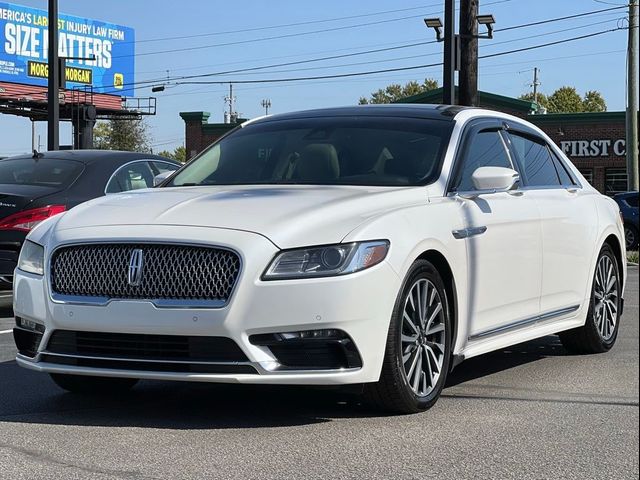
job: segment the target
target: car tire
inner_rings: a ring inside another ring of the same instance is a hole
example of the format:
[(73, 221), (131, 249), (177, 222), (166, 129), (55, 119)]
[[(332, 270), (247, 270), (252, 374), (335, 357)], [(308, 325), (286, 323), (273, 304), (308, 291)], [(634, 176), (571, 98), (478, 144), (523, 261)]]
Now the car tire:
[(610, 246), (605, 244), (600, 251), (596, 265), (589, 302), (589, 307), (585, 324), (583, 326), (559, 333), (560, 340), (566, 349), (574, 353), (602, 353), (611, 349), (617, 338), (620, 321), (622, 283), (622, 279), (614, 253)]
[[(450, 366), (451, 357), (450, 352), (452, 324), (447, 294), (442, 278), (434, 266), (426, 260), (417, 260), (411, 268), (396, 301), (390, 322), (381, 374), (378, 382), (365, 385), (364, 394), (368, 403), (378, 409), (401, 414), (415, 413), (429, 409), (435, 404), (444, 386)], [(418, 304), (424, 297), (424, 304)]]
[(59, 387), (72, 393), (85, 394), (102, 394), (119, 393), (131, 389), (138, 381), (138, 379), (130, 378), (124, 378), (102, 377), (78, 375), (60, 374), (50, 373), (52, 379)]
[(624, 229), (626, 245), (627, 250), (637, 250), (639, 242), (638, 233), (638, 229), (632, 225), (628, 223), (624, 225)]

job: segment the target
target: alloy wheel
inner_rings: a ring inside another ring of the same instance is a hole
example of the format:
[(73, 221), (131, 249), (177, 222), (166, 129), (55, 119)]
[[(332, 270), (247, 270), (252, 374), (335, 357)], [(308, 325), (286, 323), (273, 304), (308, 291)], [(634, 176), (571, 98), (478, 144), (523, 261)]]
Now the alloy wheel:
[(436, 386), (441, 375), (445, 357), (445, 331), (446, 327), (444, 305), (441, 297), (433, 282), (423, 278), (416, 281), (410, 289), (404, 303), (401, 336), (401, 349), (403, 369), (407, 382), (415, 394), (421, 397), (429, 395)]
[(599, 260), (596, 270), (594, 290), (595, 303), (594, 310), (594, 316), (599, 333), (602, 339), (606, 341), (610, 340), (614, 333), (618, 317), (619, 291), (619, 284), (615, 267), (611, 258), (604, 254)]

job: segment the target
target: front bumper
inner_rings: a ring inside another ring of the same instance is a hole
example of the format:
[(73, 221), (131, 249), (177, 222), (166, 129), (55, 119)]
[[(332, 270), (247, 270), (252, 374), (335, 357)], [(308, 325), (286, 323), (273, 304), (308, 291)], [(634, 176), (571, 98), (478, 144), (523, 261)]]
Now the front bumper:
[[(111, 226), (84, 232), (80, 229), (73, 230), (73, 239), (62, 234), (55, 243), (108, 240), (113, 241), (123, 240), (141, 242), (152, 237), (154, 241), (182, 242), (187, 238), (196, 243), (234, 248), (240, 255), (244, 266), (230, 302), (224, 308), (160, 308), (145, 300), (117, 300), (101, 306), (54, 302), (50, 297), (47, 275), (40, 277), (17, 271), (14, 280), (14, 311), (16, 316), (43, 325), (45, 330), (35, 356), (18, 354), (17, 360), (20, 366), (43, 372), (172, 380), (242, 383), (297, 384), (336, 384), (376, 382), (380, 375), (390, 317), (401, 280), (391, 267), (385, 262), (364, 271), (340, 277), (263, 282), (260, 277), (266, 266), (277, 251), (276, 247), (260, 235), (223, 229), (145, 226), (122, 229)], [(131, 357), (115, 359), (111, 356), (102, 357), (96, 354), (70, 355), (71, 359), (63, 362), (60, 355), (53, 357), (47, 349), (52, 333), (61, 330), (69, 331), (151, 335), (219, 337), (232, 339), (246, 357), (242, 361), (214, 362), (225, 372), (167, 371), (167, 366), (153, 370), (153, 360)], [(270, 348), (250, 341), (253, 335), (334, 328), (345, 333), (353, 342), (361, 360), (361, 367), (332, 369), (284, 368)], [(118, 368), (118, 361), (129, 361), (127, 368)], [(144, 361), (143, 368), (135, 369), (136, 361)]]

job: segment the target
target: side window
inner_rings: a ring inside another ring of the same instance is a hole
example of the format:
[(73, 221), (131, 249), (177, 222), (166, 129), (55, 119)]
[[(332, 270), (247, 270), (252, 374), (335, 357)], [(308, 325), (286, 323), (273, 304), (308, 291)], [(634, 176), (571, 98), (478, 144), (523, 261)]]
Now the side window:
[(178, 169), (179, 167), (171, 163), (159, 161), (151, 161), (150, 163), (155, 175), (157, 175), (168, 171), (172, 172)]
[(565, 166), (557, 156), (553, 152), (551, 153), (554, 163), (555, 167), (561, 182), (562, 186), (571, 186), (576, 184), (570, 175)]
[(528, 186), (553, 186), (561, 184), (556, 168), (554, 164), (554, 160), (546, 145), (515, 133), (510, 133), (511, 144), (514, 149), (524, 171)]
[(497, 130), (480, 132), (474, 136), (464, 158), (462, 167), (457, 176), (457, 180), (454, 184), (457, 191), (472, 191), (476, 189), (472, 181), (472, 174), (477, 168), (487, 166), (495, 166), (509, 168), (513, 168), (504, 145), (501, 135)]
[(121, 167), (110, 180), (105, 191), (107, 193), (116, 193), (131, 190), (146, 188), (151, 188), (153, 185), (153, 173), (150, 167), (146, 161), (139, 161)]

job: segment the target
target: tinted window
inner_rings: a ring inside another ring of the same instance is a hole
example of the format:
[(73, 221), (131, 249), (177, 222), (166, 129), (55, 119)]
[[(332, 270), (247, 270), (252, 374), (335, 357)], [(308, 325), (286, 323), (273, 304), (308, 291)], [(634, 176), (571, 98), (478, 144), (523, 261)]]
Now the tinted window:
[(30, 158), (0, 160), (0, 184), (18, 184), (46, 186), (66, 188), (74, 182), (80, 174), (84, 167), (82, 163), (70, 160), (47, 158), (36, 159)]
[(554, 164), (554, 160), (546, 145), (522, 136), (512, 133), (510, 136), (512, 145), (520, 161), (527, 179), (527, 186), (543, 186), (560, 185), (560, 180)]
[(159, 161), (152, 161), (151, 164), (155, 175), (163, 173), (169, 171), (174, 171), (178, 169), (179, 167), (171, 163)]
[(427, 183), (438, 177), (443, 153), (448, 143), (452, 122), (422, 119), (369, 117), (326, 117), (264, 122), (241, 128), (220, 140), (185, 167), (168, 185), (268, 184), (414, 185)]
[(552, 153), (552, 156), (556, 170), (560, 179), (561, 184), (566, 186), (575, 185), (575, 183), (573, 180), (564, 164)]
[(461, 170), (458, 175), (456, 185), (456, 190), (461, 191), (472, 191), (476, 189), (472, 181), (472, 174), (477, 168), (487, 166), (494, 166), (508, 168), (513, 168), (507, 153), (502, 139), (499, 132), (495, 131), (483, 131), (474, 136), (464, 158), (464, 162)]
[(154, 175), (146, 161), (140, 161), (123, 166), (119, 169), (111, 179), (108, 184), (106, 189), (106, 193), (114, 193), (131, 190), (146, 188), (151, 188), (153, 185), (153, 179)]

